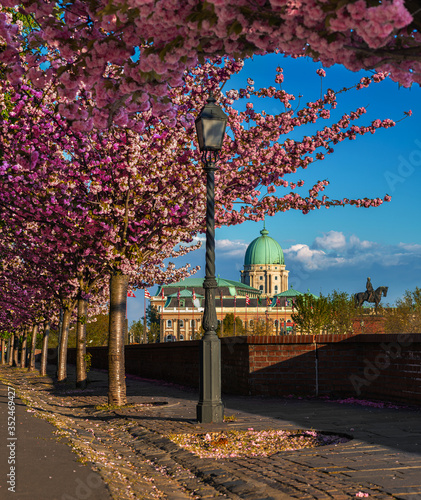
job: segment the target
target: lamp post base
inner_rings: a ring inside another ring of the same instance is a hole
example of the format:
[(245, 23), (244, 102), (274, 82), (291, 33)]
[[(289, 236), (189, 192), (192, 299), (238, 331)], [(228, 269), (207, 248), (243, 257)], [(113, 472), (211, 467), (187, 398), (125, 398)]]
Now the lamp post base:
[(222, 402), (218, 404), (211, 403), (207, 403), (203, 402), (204, 403), (198, 403), (197, 408), (197, 418), (198, 422), (203, 423), (222, 423), (224, 416), (224, 406)]
[(222, 423), (224, 415), (224, 406), (221, 400), (221, 349), (220, 340), (214, 331), (206, 332), (201, 342), (200, 353), (200, 397), (197, 406), (197, 420), (201, 423)]

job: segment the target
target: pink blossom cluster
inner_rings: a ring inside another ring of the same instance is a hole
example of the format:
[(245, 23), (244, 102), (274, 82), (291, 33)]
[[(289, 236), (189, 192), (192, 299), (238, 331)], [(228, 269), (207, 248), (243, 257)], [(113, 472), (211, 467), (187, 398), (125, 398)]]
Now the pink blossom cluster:
[[(332, 2), (317, 0), (250, 2), (246, 0), (227, 1), (167, 0), (118, 2), (73, 0), (62, 6), (51, 0), (21, 0), (19, 11), (34, 20), (36, 28), (30, 30), (14, 22), (10, 13), (16, 3), (11, 0), (4, 0), (0, 8), (0, 60), (11, 82), (16, 84), (25, 73), (40, 90), (58, 80), (58, 93), (62, 101), (61, 110), (74, 124), (75, 130), (88, 131), (93, 127), (106, 128), (113, 121), (119, 126), (136, 127), (140, 133), (146, 123), (133, 118), (137, 112), (166, 116), (168, 123), (173, 124), (177, 113), (176, 106), (167, 100), (171, 88), (182, 86), (185, 71), (194, 68), (198, 61), (221, 55), (238, 55), (247, 56), (277, 51), (295, 57), (310, 56), (327, 67), (338, 63), (353, 71), (368, 67), (390, 74), (391, 78), (405, 86), (421, 82), (421, 62), (419, 58), (421, 35), (418, 28), (420, 12), (411, 12), (411, 4), (402, 0), (384, 0), (373, 5), (369, 0), (346, 2)], [(80, 96), (92, 99), (92, 106), (82, 112)], [(29, 45), (32, 51), (22, 50)], [(279, 73), (277, 83), (283, 79)]]

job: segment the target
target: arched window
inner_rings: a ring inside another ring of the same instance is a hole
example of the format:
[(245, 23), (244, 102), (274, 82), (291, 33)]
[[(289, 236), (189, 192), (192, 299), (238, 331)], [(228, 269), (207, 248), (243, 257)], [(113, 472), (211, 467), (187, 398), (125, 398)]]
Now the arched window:
[(263, 285), (260, 285), (259, 290), (261, 291), (265, 290), (264, 289)]
[(167, 328), (172, 328), (172, 320), (167, 320)]
[(181, 319), (180, 322), (180, 328), (183, 328), (184, 326), (184, 320)]
[(180, 333), (179, 340), (182, 341), (184, 340), (184, 336), (181, 334)]
[(275, 294), (279, 293), (278, 292), (278, 287), (279, 286), (275, 285), (274, 290)]

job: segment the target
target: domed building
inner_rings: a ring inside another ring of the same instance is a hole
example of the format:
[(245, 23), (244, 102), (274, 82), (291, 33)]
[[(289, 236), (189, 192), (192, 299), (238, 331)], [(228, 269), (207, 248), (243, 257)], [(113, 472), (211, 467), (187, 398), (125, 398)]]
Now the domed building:
[(285, 263), (283, 251), (279, 243), (269, 236), (269, 231), (265, 228), (259, 233), (262, 235), (251, 242), (246, 251), (244, 262), (244, 268), (241, 272), (241, 282), (259, 290), (264, 298), (273, 296), (288, 290), (288, 276), (289, 272), (285, 268)]
[[(303, 293), (288, 287), (288, 277), (289, 273), (286, 269), (283, 251), (279, 243), (269, 236), (269, 231), (264, 227), (257, 238), (250, 243), (245, 254), (243, 271), (241, 269), (241, 282), (217, 277), (217, 288), (215, 294), (215, 304), (220, 334), (224, 335), (223, 326), (225, 318), (229, 315), (234, 315), (234, 335), (264, 333), (268, 335), (275, 335), (292, 332), (294, 328), (291, 316), (295, 299)], [(160, 286), (155, 295), (151, 297), (151, 304), (156, 307), (161, 317), (161, 341), (190, 340), (198, 337), (200, 333), (204, 308), (204, 297), (203, 278), (190, 277), (176, 283)], [(236, 330), (236, 319), (240, 319), (241, 331)]]

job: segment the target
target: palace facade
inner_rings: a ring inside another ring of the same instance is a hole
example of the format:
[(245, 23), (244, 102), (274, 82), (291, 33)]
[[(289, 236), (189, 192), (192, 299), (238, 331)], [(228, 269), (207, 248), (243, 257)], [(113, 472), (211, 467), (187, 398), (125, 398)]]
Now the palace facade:
[[(288, 286), (288, 272), (286, 269), (283, 251), (279, 243), (269, 236), (268, 230), (264, 228), (260, 236), (251, 242), (246, 251), (240, 282), (217, 277), (217, 286), (215, 303), (220, 335), (224, 335), (223, 319), (230, 313), (237, 319), (234, 323), (231, 335), (261, 333), (273, 335), (293, 332), (294, 326), (291, 316), (295, 297), (304, 294)], [(159, 287), (155, 295), (151, 297), (151, 305), (156, 307), (161, 317), (161, 341), (190, 340), (200, 337), (203, 332), (201, 328), (204, 308), (204, 299), (203, 278), (192, 277), (172, 284)], [(241, 328), (237, 320), (241, 320)]]

